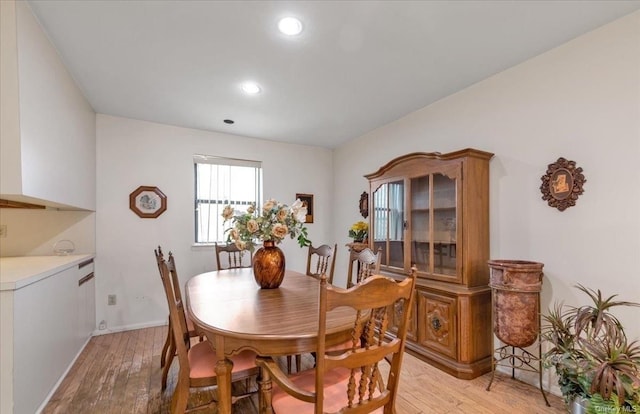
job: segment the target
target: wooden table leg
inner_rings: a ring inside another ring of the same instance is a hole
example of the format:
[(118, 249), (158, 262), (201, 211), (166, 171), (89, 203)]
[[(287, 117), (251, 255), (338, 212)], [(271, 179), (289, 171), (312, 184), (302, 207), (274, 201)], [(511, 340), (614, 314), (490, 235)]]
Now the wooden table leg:
[(233, 365), (232, 361), (226, 358), (218, 359), (215, 369), (218, 379), (218, 387), (219, 403), (218, 412), (221, 414), (231, 414), (232, 399), (231, 386), (231, 374)]
[(273, 414), (272, 403), (272, 383), (270, 374), (267, 369), (261, 369), (260, 376), (258, 380), (259, 390), (259, 414)]

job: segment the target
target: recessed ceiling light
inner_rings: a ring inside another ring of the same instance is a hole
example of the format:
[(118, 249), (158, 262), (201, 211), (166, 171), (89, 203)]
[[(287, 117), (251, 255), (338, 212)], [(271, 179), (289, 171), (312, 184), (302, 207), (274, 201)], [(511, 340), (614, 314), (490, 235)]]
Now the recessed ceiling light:
[(259, 85), (254, 82), (244, 82), (241, 87), (242, 89), (245, 93), (253, 95), (259, 93), (261, 90), (259, 86)]
[(278, 28), (282, 33), (290, 36), (294, 36), (300, 34), (302, 30), (302, 25), (301, 21), (293, 17), (286, 17), (281, 19), (278, 23)]

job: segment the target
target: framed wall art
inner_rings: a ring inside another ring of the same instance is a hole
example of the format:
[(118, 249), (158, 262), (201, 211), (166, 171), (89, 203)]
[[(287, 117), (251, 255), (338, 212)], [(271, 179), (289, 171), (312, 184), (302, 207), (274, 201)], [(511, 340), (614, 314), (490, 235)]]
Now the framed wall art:
[(584, 191), (583, 184), (587, 181), (582, 173), (582, 168), (576, 166), (575, 161), (569, 161), (561, 156), (556, 162), (549, 164), (545, 175), (541, 177), (542, 182), (540, 189), (543, 195), (542, 199), (547, 201), (550, 206), (556, 208), (560, 211), (563, 211), (570, 207), (575, 205), (578, 198)]
[(305, 207), (307, 208), (306, 223), (313, 223), (314, 219), (314, 204), (313, 202), (314, 198), (313, 194), (306, 194), (296, 193), (296, 199), (300, 199)]
[(369, 214), (368, 201), (368, 194), (366, 191), (361, 194), (359, 202), (359, 211), (363, 218), (367, 218)]
[(167, 208), (167, 199), (164, 193), (154, 186), (140, 186), (129, 195), (129, 208), (141, 218), (156, 218), (162, 214)]

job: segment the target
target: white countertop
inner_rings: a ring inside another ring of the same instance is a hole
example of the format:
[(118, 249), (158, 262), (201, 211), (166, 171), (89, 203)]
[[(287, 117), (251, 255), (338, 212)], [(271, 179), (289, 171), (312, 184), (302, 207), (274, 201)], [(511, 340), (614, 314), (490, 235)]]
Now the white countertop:
[(0, 291), (11, 290), (16, 290), (45, 278), (95, 257), (95, 254), (78, 254), (80, 255), (56, 256), (34, 256), (6, 257), (0, 258)]

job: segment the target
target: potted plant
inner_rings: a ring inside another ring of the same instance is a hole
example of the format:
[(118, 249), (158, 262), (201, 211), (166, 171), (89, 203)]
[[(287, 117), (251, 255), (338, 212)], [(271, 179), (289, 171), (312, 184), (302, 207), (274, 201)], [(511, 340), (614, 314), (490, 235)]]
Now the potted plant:
[(367, 238), (368, 232), (368, 223), (362, 221), (358, 221), (351, 226), (348, 233), (349, 237), (353, 239), (355, 243), (356, 242), (363, 242)]
[(640, 344), (637, 340), (629, 341), (620, 322), (611, 312), (612, 308), (623, 306), (640, 306), (638, 303), (614, 300), (617, 294), (604, 299), (600, 290), (595, 291), (580, 285), (575, 286), (590, 297), (592, 304), (576, 307), (571, 307), (558, 303), (543, 316), (545, 323), (542, 330), (542, 338), (550, 342), (552, 347), (542, 356), (547, 367), (554, 366), (558, 378), (558, 382), (566, 403), (572, 406), (572, 412), (601, 413), (640, 413)]

